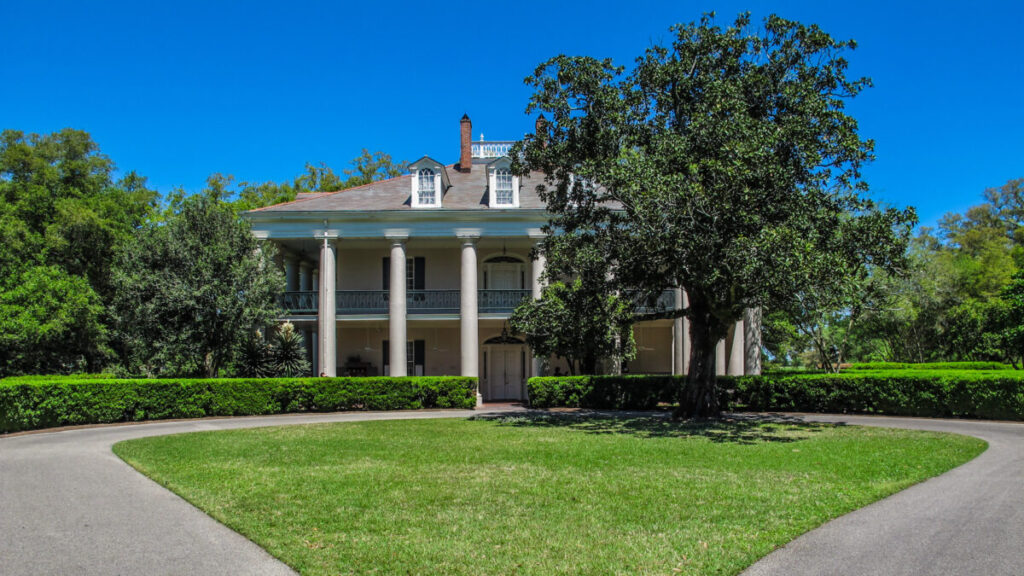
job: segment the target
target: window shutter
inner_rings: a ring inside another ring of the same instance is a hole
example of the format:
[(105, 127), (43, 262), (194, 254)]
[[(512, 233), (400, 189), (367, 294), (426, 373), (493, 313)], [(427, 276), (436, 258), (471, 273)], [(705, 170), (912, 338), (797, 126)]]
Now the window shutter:
[[(414, 340), (414, 365), (425, 366), (425, 344), (425, 340)], [(424, 368), (424, 375), (425, 373), (425, 367)]]
[(425, 290), (425, 257), (416, 257), (414, 260), (414, 290)]
[(389, 291), (390, 283), (390, 257), (383, 257), (382, 283), (382, 287), (384, 291)]
[(383, 340), (382, 345), (383, 358), (382, 365), (382, 371), (384, 366), (390, 365), (389, 358), (389, 340)]

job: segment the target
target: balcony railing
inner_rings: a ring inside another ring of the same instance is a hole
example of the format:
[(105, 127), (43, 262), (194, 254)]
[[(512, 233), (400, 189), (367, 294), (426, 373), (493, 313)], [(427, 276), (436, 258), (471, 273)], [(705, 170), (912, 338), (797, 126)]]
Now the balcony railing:
[[(408, 314), (458, 314), (460, 309), (460, 290), (411, 290), (406, 292)], [(342, 315), (369, 314), (387, 314), (389, 310), (389, 292), (380, 290), (342, 290), (336, 292), (336, 312)], [(531, 290), (501, 290), (487, 289), (478, 291), (478, 312), (483, 313), (510, 313), (524, 300), (531, 296)], [(290, 291), (282, 294), (281, 305), (292, 314), (305, 315), (316, 314), (318, 309), (318, 293), (313, 291)], [(673, 290), (666, 290), (660, 294), (653, 304), (639, 303), (635, 310), (641, 314), (649, 314), (671, 310), (675, 308), (675, 296)]]
[[(387, 314), (389, 310), (389, 292), (381, 290), (341, 290), (336, 292), (336, 314), (346, 315), (367, 314)], [(460, 290), (409, 290), (406, 295), (408, 314), (458, 314), (460, 310)], [(478, 290), (478, 311), (484, 313), (510, 313), (523, 300), (530, 297), (530, 290)], [(317, 314), (318, 308), (318, 293), (311, 291), (289, 291), (282, 294), (281, 305), (292, 314), (303, 315)]]
[(636, 312), (640, 314), (650, 314), (667, 311), (675, 309), (675, 294), (673, 290), (665, 290), (657, 298), (653, 305), (643, 302), (639, 303), (636, 308)]
[(510, 313), (525, 299), (531, 297), (531, 290), (479, 290), (478, 295), (478, 310), (482, 313)]
[(312, 291), (289, 291), (282, 294), (281, 301), (281, 306), (287, 310), (292, 314), (316, 314), (318, 307), (318, 292)]

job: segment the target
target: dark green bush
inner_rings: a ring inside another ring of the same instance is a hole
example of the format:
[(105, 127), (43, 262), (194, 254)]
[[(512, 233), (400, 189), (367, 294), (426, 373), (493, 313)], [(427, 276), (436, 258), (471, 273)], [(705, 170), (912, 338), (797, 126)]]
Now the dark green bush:
[[(727, 410), (820, 412), (881, 414), (911, 416), (1024, 420), (1024, 372), (1001, 370), (928, 370), (916, 369), (858, 371), (836, 374), (776, 374), (735, 378), (719, 377), (720, 403)], [(600, 409), (652, 409), (660, 403), (675, 403), (679, 388), (685, 381), (683, 377), (657, 375), (637, 376), (591, 376), (531, 378), (528, 383), (531, 406), (538, 408), (566, 407)]]
[(664, 375), (599, 375), (595, 376), (530, 377), (527, 384), (530, 406), (538, 408), (566, 407), (600, 409), (622, 409), (633, 410), (652, 409), (662, 402), (674, 402), (683, 377)]
[(145, 379), (131, 380), (97, 379), (70, 380), (65, 378), (4, 381), (0, 385), (0, 433), (70, 425), (136, 421), (157, 419), (272, 414), (295, 412), (326, 412), (356, 410), (393, 410), (431, 408), (474, 408), (476, 401), (477, 379), (464, 377), (369, 377), (362, 378), (196, 379)]
[(1024, 374), (1015, 371), (997, 370), (988, 371), (903, 369), (899, 370), (857, 371), (838, 374), (783, 375), (756, 376), (736, 378), (728, 395), (728, 407), (735, 410), (886, 414), (890, 415), (1024, 420)]
[(998, 362), (942, 362), (920, 363), (874, 362), (854, 363), (843, 370), (864, 370), (987, 370), (1011, 370), (1014, 366)]

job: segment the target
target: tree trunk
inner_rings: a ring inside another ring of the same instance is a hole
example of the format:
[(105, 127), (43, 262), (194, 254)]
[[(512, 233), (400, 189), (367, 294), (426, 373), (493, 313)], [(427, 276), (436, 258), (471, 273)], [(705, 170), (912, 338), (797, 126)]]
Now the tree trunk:
[[(686, 385), (680, 390), (679, 405), (674, 415), (677, 418), (712, 418), (720, 415), (720, 407), (718, 403), (716, 365), (716, 347), (721, 337), (711, 324), (715, 321), (708, 312), (690, 314), (691, 357)], [(693, 307), (693, 300), (691, 295), (691, 310)]]

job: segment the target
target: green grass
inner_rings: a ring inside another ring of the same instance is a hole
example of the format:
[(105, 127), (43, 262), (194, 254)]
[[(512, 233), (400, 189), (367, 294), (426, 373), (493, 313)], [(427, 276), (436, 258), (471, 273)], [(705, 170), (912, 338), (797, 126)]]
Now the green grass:
[(120, 457), (304, 574), (736, 574), (765, 554), (820, 524), (967, 461), (985, 449), (984, 441), (966, 437), (921, 432), (811, 424), (740, 421), (717, 424), (679, 424), (656, 418), (609, 419), (568, 416), (516, 417), (492, 420), (413, 420), (295, 426), (198, 433), (132, 440), (113, 447)]

